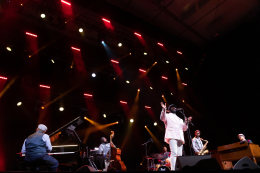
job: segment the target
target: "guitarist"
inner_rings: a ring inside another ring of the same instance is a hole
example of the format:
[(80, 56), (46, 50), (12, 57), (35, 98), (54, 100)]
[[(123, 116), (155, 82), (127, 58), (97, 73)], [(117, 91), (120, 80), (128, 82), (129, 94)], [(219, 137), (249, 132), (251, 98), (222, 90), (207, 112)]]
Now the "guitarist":
[(192, 140), (192, 146), (194, 150), (196, 155), (198, 155), (198, 154), (203, 147), (203, 142), (202, 144), (203, 139), (201, 138), (200, 137), (200, 131), (198, 130), (195, 131), (195, 136)]

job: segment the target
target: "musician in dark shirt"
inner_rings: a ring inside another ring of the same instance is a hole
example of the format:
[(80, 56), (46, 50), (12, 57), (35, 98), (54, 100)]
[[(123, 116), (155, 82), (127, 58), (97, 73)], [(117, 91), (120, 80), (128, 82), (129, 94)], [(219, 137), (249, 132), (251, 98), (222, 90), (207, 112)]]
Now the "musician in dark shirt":
[(245, 136), (242, 134), (238, 134), (238, 138), (239, 138), (241, 144), (246, 142), (251, 143), (253, 142), (249, 139), (245, 139)]

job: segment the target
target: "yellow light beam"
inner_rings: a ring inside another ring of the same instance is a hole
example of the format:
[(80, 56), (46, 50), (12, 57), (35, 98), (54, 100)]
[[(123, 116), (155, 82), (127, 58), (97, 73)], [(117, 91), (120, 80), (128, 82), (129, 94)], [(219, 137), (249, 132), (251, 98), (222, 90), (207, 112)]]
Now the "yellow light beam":
[(16, 80), (18, 77), (18, 75), (14, 77), (5, 87), (0, 94), (0, 99), (3, 95), (11, 86)]
[(163, 147), (163, 145), (155, 136), (148, 128), (149, 127), (145, 126), (146, 129), (152, 138), (158, 149), (161, 150)]

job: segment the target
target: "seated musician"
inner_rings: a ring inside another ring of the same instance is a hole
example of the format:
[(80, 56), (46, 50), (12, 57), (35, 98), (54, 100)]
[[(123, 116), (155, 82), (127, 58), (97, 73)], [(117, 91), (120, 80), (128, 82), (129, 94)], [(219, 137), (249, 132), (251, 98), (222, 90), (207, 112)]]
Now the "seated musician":
[(204, 139), (200, 138), (200, 131), (198, 130), (195, 131), (195, 136), (192, 140), (192, 147), (194, 150), (196, 155), (198, 155), (198, 154), (203, 147), (203, 145), (202, 140)]
[(245, 139), (245, 136), (242, 134), (238, 134), (238, 138), (239, 138), (241, 144), (245, 142), (252, 143), (252, 141), (248, 139)]
[(45, 134), (46, 130), (47, 132), (47, 128), (45, 125), (41, 124), (39, 124), (37, 129), (35, 133), (26, 138), (23, 144), (21, 153), (25, 154), (25, 158), (24, 160), (29, 162), (36, 161), (42, 161), (46, 163), (48, 165), (50, 165), (51, 170), (49, 171), (57, 171), (57, 170), (59, 163), (56, 159), (52, 157), (47, 154), (48, 153), (52, 150), (52, 146), (50, 140), (49, 135)]
[(167, 158), (170, 158), (170, 152), (167, 151), (167, 147), (165, 145), (163, 148), (163, 153), (161, 153), (164, 157), (165, 158), (161, 160), (162, 165), (164, 161), (165, 162)]

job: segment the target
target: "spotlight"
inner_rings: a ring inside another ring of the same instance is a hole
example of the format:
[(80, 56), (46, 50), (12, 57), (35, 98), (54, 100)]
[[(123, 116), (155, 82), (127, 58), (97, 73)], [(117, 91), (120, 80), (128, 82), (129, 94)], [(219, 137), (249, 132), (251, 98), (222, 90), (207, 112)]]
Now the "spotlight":
[(62, 107), (59, 108), (60, 111), (64, 111), (64, 108)]
[(23, 6), (23, 4), (21, 4), (19, 5)]
[(42, 106), (41, 109), (44, 109), (44, 106)]
[(147, 55), (147, 52), (144, 52), (144, 55)]
[(170, 94), (173, 95), (173, 93)]
[(167, 80), (168, 78), (164, 76), (162, 76), (162, 78)]
[(131, 82), (127, 80), (126, 83), (130, 83)]
[(131, 53), (128, 54), (131, 55)]
[(11, 51), (11, 48), (10, 47), (6, 47), (7, 50), (10, 51)]
[(138, 93), (140, 90), (141, 89), (138, 89)]
[(130, 122), (133, 123), (135, 121), (132, 119), (130, 119)]
[(182, 54), (182, 52), (178, 51), (177, 52), (178, 54)]
[(23, 105), (22, 104), (22, 102), (20, 100), (17, 104), (17, 106)]
[(53, 59), (51, 59), (52, 63), (55, 63)]
[(147, 128), (146, 124), (144, 127)]
[(43, 12), (41, 15), (41, 18), (45, 18), (46, 16)]
[(81, 32), (82, 34), (83, 30), (82, 28), (81, 28), (79, 28), (79, 32)]
[(153, 89), (151, 86), (150, 89)]
[(185, 102), (183, 99), (182, 102)]
[(186, 83), (182, 83), (182, 85), (187, 86), (187, 84)]
[(161, 96), (164, 97), (164, 95)]
[(92, 73), (92, 77), (96, 77), (96, 74), (94, 73)]
[(101, 41), (102, 44), (104, 44), (104, 41)]
[(176, 68), (175, 70), (177, 71), (179, 69)]
[(154, 126), (157, 126), (157, 122), (154, 122)]
[(29, 58), (31, 58), (31, 55), (29, 55)]
[(103, 117), (106, 118), (106, 114), (103, 114)]
[(185, 68), (185, 70), (188, 70), (188, 68)]
[(146, 72), (146, 70), (140, 69), (138, 70), (141, 72)]
[(118, 46), (121, 47), (122, 45), (122, 43), (118, 43)]
[(169, 61), (166, 61), (166, 63), (169, 63)]

